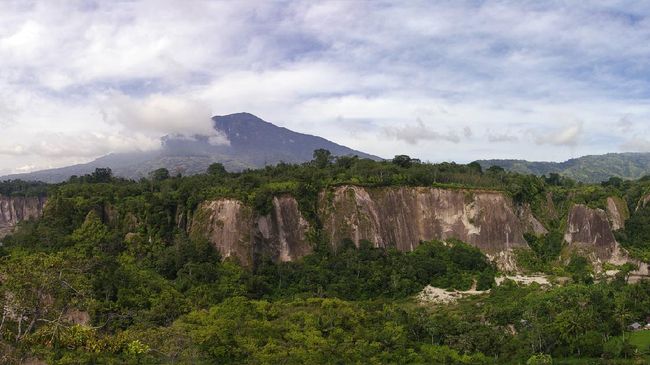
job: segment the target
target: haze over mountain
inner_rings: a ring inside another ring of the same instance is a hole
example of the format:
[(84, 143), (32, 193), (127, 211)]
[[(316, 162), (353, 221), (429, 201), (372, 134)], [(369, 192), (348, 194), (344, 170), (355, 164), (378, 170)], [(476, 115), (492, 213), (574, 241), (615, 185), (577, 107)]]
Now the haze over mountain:
[(82, 175), (90, 173), (96, 168), (105, 167), (111, 168), (116, 176), (137, 179), (158, 168), (166, 168), (173, 174), (179, 173), (189, 175), (205, 172), (209, 165), (216, 162), (222, 163), (228, 171), (238, 171), (249, 168), (257, 168), (282, 162), (291, 163), (299, 163), (311, 160), (313, 156), (313, 151), (320, 148), (329, 150), (334, 156), (352, 155), (377, 160), (381, 158), (363, 152), (354, 150), (317, 136), (299, 133), (275, 125), (248, 113), (237, 113), (212, 118), (217, 134), (213, 136), (199, 135), (188, 136), (176, 135), (169, 135), (162, 138), (160, 150), (124, 153), (115, 153), (104, 156), (88, 163), (21, 174), (2, 176), (2, 180), (10, 179), (37, 180), (53, 183), (67, 180), (71, 175)]
[(599, 182), (607, 180), (611, 177), (617, 177), (625, 179), (637, 179), (650, 174), (650, 153), (610, 153), (602, 155), (590, 155), (572, 159), (562, 162), (547, 162), (510, 159), (495, 159), (478, 161), (484, 169), (494, 165), (499, 166), (507, 170), (526, 174), (545, 175), (556, 173), (583, 182)]

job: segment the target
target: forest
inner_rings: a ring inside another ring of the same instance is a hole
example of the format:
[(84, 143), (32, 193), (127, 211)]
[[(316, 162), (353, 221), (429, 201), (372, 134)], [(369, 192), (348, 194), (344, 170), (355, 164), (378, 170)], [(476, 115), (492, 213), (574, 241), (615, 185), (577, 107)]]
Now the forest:
[[(34, 358), (49, 364), (549, 364), (644, 364), (650, 361), (650, 343), (627, 329), (630, 323), (650, 318), (650, 282), (626, 283), (626, 269), (610, 280), (598, 279), (588, 258), (567, 253), (562, 234), (569, 206), (575, 202), (601, 208), (609, 195), (621, 198), (631, 215), (616, 238), (633, 256), (647, 261), (650, 257), (650, 207), (641, 202), (650, 191), (650, 176), (633, 181), (613, 178), (598, 184), (583, 184), (556, 174), (541, 177), (507, 172), (496, 166), (483, 171), (479, 164), (423, 163), (404, 155), (380, 162), (352, 157), (333, 157), (327, 150), (316, 150), (311, 163), (285, 164), (233, 173), (214, 163), (204, 174), (180, 177), (162, 168), (137, 181), (115, 177), (109, 169), (98, 169), (90, 175), (71, 177), (67, 182), (53, 185), (15, 181), (0, 182), (0, 196), (48, 196), (42, 219), (22, 222), (12, 235), (3, 238), (0, 248), (0, 305), (4, 308), (0, 326), (0, 363), (15, 364)], [(322, 189), (346, 184), (371, 187), (410, 186), (494, 190), (506, 193), (517, 204), (527, 204), (549, 231), (545, 236), (526, 235), (530, 249), (518, 253), (519, 265), (528, 272), (568, 278), (562, 284), (547, 286), (535, 284), (525, 286), (508, 280), (497, 286), (495, 278), (503, 275), (481, 250), (457, 240), (427, 241), (410, 253), (344, 240), (335, 252), (318, 227), (317, 196)], [(232, 259), (224, 259), (207, 239), (190, 235), (178, 218), (192, 212), (205, 200), (235, 197), (262, 214), (270, 211), (272, 197), (290, 193), (313, 228), (309, 237), (314, 252), (294, 262), (278, 262), (262, 256), (249, 268)], [(483, 293), (448, 304), (426, 304), (415, 298), (426, 285), (453, 290), (477, 289)], [(560, 213), (551, 216), (544, 205), (551, 198)]]

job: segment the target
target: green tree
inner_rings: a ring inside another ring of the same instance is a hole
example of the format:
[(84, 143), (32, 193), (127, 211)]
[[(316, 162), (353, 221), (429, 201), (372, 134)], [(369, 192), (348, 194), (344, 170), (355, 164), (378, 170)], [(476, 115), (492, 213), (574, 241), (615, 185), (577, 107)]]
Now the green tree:
[(113, 178), (113, 174), (111, 169), (107, 167), (105, 168), (96, 168), (94, 172), (90, 175), (89, 182), (96, 183), (107, 183), (111, 182)]
[(210, 175), (219, 176), (226, 174), (227, 172), (223, 164), (221, 163), (213, 163), (209, 165), (207, 169), (207, 173)]
[(162, 181), (170, 178), (170, 173), (168, 169), (164, 168), (160, 168), (155, 170), (150, 173), (150, 178), (155, 181)]
[(397, 155), (393, 158), (392, 163), (400, 167), (404, 168), (408, 168), (412, 166), (412, 160), (410, 156), (406, 155)]
[[(82, 261), (73, 260), (74, 254), (56, 254), (35, 253), (27, 255), (16, 255), (8, 257), (4, 257), (0, 263), (0, 306), (4, 308), (0, 328), (2, 333), (2, 325), (6, 326), (8, 322), (14, 322), (13, 330), (16, 341), (21, 341), (41, 324), (61, 320), (61, 314), (68, 309), (83, 306), (85, 297), (89, 294), (89, 284), (85, 274), (87, 269)], [(10, 317), (9, 313), (15, 314)]]
[(473, 162), (472, 162), (467, 165), (470, 170), (479, 174), (482, 174), (482, 168), (479, 162), (475, 161)]
[(593, 282), (592, 269), (591, 265), (588, 259), (581, 255), (573, 254), (569, 262), (566, 267), (567, 272), (569, 272), (574, 282), (581, 283), (589, 283)]
[(326, 149), (316, 149), (313, 153), (313, 162), (317, 168), (324, 168), (328, 166), (332, 161), (333, 157), (330, 151)]
[(551, 356), (552, 355), (544, 354), (535, 354), (537, 355), (533, 355), (526, 361), (526, 365), (551, 365), (553, 364), (553, 360)]
[(102, 251), (108, 248), (112, 240), (112, 235), (107, 227), (104, 225), (95, 211), (91, 210), (87, 215), (83, 224), (71, 234), (71, 238), (77, 249), (83, 249), (85, 253), (89, 256), (93, 254), (97, 254)]

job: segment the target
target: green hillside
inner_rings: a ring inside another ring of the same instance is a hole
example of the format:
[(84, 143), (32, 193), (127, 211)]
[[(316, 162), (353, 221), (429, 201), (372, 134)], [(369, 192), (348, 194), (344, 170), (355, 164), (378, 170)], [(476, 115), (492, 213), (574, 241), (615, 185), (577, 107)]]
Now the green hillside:
[(482, 160), (478, 161), (484, 169), (495, 165), (503, 168), (509, 171), (517, 172), (526, 174), (547, 175), (551, 173), (556, 173), (578, 181), (595, 183), (608, 180), (611, 177), (616, 177), (624, 179), (637, 179), (650, 174), (650, 153), (611, 153), (603, 155), (591, 155), (573, 159), (558, 163), (554, 162), (534, 162), (522, 160)]

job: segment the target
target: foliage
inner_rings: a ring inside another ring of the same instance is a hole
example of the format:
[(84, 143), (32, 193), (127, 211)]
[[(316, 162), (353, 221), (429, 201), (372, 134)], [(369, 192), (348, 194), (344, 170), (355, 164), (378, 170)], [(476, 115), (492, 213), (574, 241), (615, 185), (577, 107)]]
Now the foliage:
[(552, 365), (553, 361), (551, 356), (547, 354), (537, 354), (532, 356), (527, 360), (526, 365)]
[(4, 181), (0, 181), (0, 196), (42, 196), (46, 194), (48, 189), (48, 185), (44, 183), (40, 182), (25, 181), (19, 180), (6, 180)]
[(623, 245), (634, 253), (640, 258), (650, 262), (650, 205), (639, 207), (625, 223), (624, 229), (618, 232), (616, 237)]
[[(392, 363), (490, 364), (548, 363), (548, 359), (585, 358), (631, 359), (644, 349), (641, 341), (624, 333), (629, 323), (650, 316), (650, 283), (627, 284), (622, 280), (593, 283), (591, 264), (581, 256), (572, 256), (563, 269), (574, 278), (568, 286), (543, 289), (536, 286), (520, 287), (510, 282), (494, 287), (495, 268), (478, 249), (454, 240), (423, 242), (413, 253), (374, 247), (367, 241), (357, 247), (350, 241), (331, 243), (324, 240), (317, 212), (319, 193), (328, 187), (345, 184), (372, 186), (433, 186), (504, 191), (523, 207), (530, 208), (550, 232), (545, 236), (526, 236), (531, 249), (525, 252), (532, 267), (541, 272), (561, 263), (559, 254), (563, 247), (562, 223), (572, 203), (591, 203), (601, 207), (608, 196), (623, 197), (634, 212), (623, 232), (626, 246), (643, 250), (647, 242), (647, 208), (633, 209), (650, 188), (650, 180), (633, 182), (613, 180), (599, 186), (579, 184), (558, 176), (540, 177), (510, 173), (492, 166), (484, 171), (476, 164), (427, 164), (402, 155), (392, 161), (376, 162), (351, 156), (334, 158), (326, 150), (314, 152), (314, 161), (301, 165), (281, 164), (258, 170), (229, 173), (216, 163), (205, 174), (187, 177), (172, 176), (160, 170), (139, 181), (119, 180), (106, 168), (55, 186), (12, 181), (0, 184), (2, 195), (36, 194), (48, 190), (48, 204), (42, 220), (22, 224), (14, 235), (4, 238), (0, 253), (0, 304), (5, 308), (0, 326), (0, 359), (11, 363), (32, 355), (54, 364), (133, 363), (147, 364), (170, 363), (330, 364), (335, 363), (379, 364)], [(274, 197), (293, 194), (314, 230), (309, 234), (315, 251), (299, 261), (278, 263), (261, 256), (253, 268), (244, 268), (228, 260), (222, 261), (216, 249), (204, 238), (187, 235), (196, 207), (204, 200), (223, 197), (237, 198), (261, 214), (270, 213)], [(425, 285), (464, 290), (474, 286), (490, 292), (449, 305), (423, 306), (412, 299)], [(91, 322), (71, 320), (71, 313), (86, 312)]]
[(564, 246), (564, 236), (559, 230), (555, 229), (541, 236), (525, 232), (524, 236), (530, 248), (530, 252), (521, 253), (518, 258), (518, 262), (525, 268), (533, 272), (552, 272), (552, 265), (556, 263)]
[(336, 253), (328, 249), (321, 250), (299, 262), (292, 263), (274, 264), (269, 259), (261, 263), (254, 272), (253, 293), (256, 297), (276, 298), (289, 295), (301, 295), (344, 298), (350, 300), (372, 299), (381, 297), (394, 298), (403, 298), (418, 292), (427, 285), (445, 288), (467, 290), (476, 282), (479, 290), (489, 289), (493, 285), (495, 270), (480, 251), (476, 248), (460, 242), (448, 245), (435, 241), (420, 244), (413, 252), (403, 253), (392, 249), (374, 248), (367, 242), (363, 242), (358, 249), (350, 242), (345, 243)]

